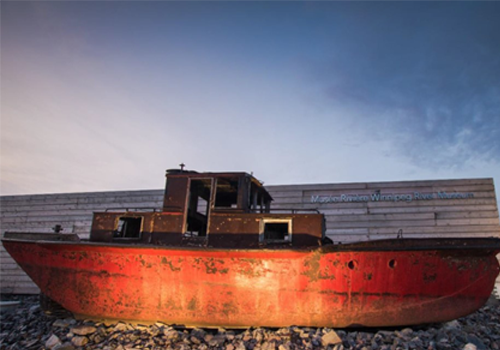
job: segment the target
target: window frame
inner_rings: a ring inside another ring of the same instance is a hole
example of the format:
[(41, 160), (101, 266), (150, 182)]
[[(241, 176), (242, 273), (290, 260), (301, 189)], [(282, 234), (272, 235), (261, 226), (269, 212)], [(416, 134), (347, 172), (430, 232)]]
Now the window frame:
[[(262, 218), (259, 222), (259, 242), (266, 244), (292, 243), (293, 235), (293, 218)], [(275, 223), (280, 224), (287, 223), (288, 227), (287, 238), (283, 239), (265, 239), (265, 230), (266, 224), (273, 224)]]
[[(144, 225), (144, 216), (136, 215), (132, 215), (134, 216), (118, 216), (115, 223), (115, 227), (113, 231), (113, 240), (126, 240), (130, 241), (137, 240), (141, 240), (143, 235)], [(133, 237), (117, 236), (115, 235), (119, 232), (118, 230), (120, 223), (123, 219), (127, 220), (128, 219), (140, 220), (140, 225), (138, 235)]]

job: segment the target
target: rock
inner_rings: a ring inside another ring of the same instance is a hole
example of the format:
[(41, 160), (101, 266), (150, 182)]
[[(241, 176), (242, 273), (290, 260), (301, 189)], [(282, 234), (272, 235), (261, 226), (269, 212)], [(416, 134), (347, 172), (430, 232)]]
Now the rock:
[(448, 336), (446, 332), (444, 330), (440, 330), (435, 336), (435, 340), (436, 342), (440, 342), (444, 340), (447, 340)]
[(92, 326), (86, 325), (82, 325), (78, 326), (71, 328), (71, 332), (74, 334), (78, 335), (83, 336), (95, 333), (97, 330), (97, 328)]
[(279, 345), (278, 350), (291, 350), (291, 342), (289, 342)]
[(92, 338), (91, 339), (92, 341), (97, 344), (102, 342), (104, 339), (103, 337), (98, 334), (97, 334)]
[(400, 331), (395, 331), (396, 336), (403, 339), (410, 339), (413, 333), (413, 330), (410, 328), (405, 328)]
[(67, 328), (71, 325), (75, 323), (75, 320), (71, 319), (56, 319), (52, 325), (54, 327), (63, 328)]
[(275, 350), (276, 348), (275, 344), (271, 342), (267, 342), (267, 341), (263, 343), (261, 347), (261, 350)]
[(224, 334), (218, 333), (210, 340), (208, 344), (212, 347), (218, 346), (216, 347), (223, 345), (226, 340), (226, 336)]
[(291, 334), (291, 330), (288, 328), (281, 328), (276, 331), (276, 334), (278, 334), (285, 337), (289, 337)]
[(32, 306), (29, 308), (29, 313), (35, 313), (39, 311), (40, 311), (40, 306), (41, 305), (37, 304)]
[(233, 331), (227, 331), (223, 334), (225, 334), (227, 340), (232, 341), (234, 338), (235, 340), (235, 332)]
[(83, 336), (76, 336), (71, 339), (72, 344), (76, 346), (82, 346), (86, 345), (89, 341), (89, 340), (87, 337)]
[(174, 341), (178, 339), (179, 337), (179, 332), (174, 329), (169, 329), (164, 332), (164, 334), (168, 340)]
[(56, 346), (60, 344), (61, 344), (61, 342), (59, 338), (54, 334), (53, 333), (45, 343), (45, 347), (52, 349)]
[(342, 339), (339, 337), (335, 331), (331, 330), (323, 335), (321, 338), (321, 342), (324, 347), (328, 346), (329, 345), (334, 345), (342, 343)]
[(203, 329), (195, 328), (191, 330), (190, 335), (199, 339), (200, 340), (205, 338), (206, 333)]
[(471, 343), (467, 343), (463, 348), (463, 350), (477, 350), (477, 349), (476, 345), (475, 345)]
[(243, 343), (239, 343), (236, 347), (235, 350), (246, 350), (246, 348), (244, 344)]
[(198, 338), (194, 336), (190, 336), (189, 340), (194, 344), (201, 344), (200, 338), (199, 340)]
[(443, 328), (447, 330), (458, 330), (462, 328), (461, 324), (456, 320), (454, 320), (449, 322), (448, 322), (443, 325)]
[(75, 350), (75, 348), (71, 343), (67, 342), (60, 344), (53, 348), (52, 350)]
[(467, 342), (470, 343), (474, 344), (477, 348), (477, 350), (486, 350), (487, 348), (486, 346), (477, 336), (473, 335), (468, 335), (467, 338)]
[(300, 330), (299, 333), (300, 338), (305, 339), (310, 337), (310, 335), (308, 331), (304, 330)]
[(114, 332), (119, 332), (126, 331), (128, 329), (126, 324), (121, 322), (117, 324), (116, 324), (113, 329)]

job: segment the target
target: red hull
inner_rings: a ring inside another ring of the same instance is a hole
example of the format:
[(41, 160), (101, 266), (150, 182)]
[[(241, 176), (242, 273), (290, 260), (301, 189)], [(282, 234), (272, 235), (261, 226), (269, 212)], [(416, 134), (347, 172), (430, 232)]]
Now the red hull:
[(215, 326), (238, 327), (259, 326), (280, 327), (293, 325), (330, 327), (410, 325), (451, 320), (473, 312), (482, 306), (491, 294), (499, 269), (495, 255), (498, 251), (499, 240), (492, 241), (494, 248), (488, 249), (482, 247), (460, 248), (460, 240), (453, 240), (453, 247), (445, 249), (441, 246), (434, 248), (427, 242), (425, 248), (412, 243), (409, 249), (398, 247), (389, 248), (379, 243), (320, 248), (315, 250), (222, 250), (110, 245), (90, 243), (53, 242), (36, 242), (3, 240), (5, 248), (47, 296), (78, 316), (101, 319), (115, 319), (148, 322), (162, 321), (167, 323), (194, 326)]

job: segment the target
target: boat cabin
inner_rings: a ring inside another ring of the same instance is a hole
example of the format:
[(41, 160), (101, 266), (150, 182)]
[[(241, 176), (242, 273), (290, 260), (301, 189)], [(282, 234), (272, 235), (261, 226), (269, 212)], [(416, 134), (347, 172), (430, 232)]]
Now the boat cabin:
[(323, 215), (314, 210), (310, 211), (287, 209), (271, 210), (272, 198), (260, 182), (250, 174), (237, 172), (227, 173), (201, 173), (181, 169), (167, 170), (163, 206), (161, 210), (153, 209), (147, 210), (143, 208), (134, 210), (95, 212), (89, 240), (99, 242), (130, 243), (182, 246), (198, 246), (228, 248), (295, 247), (313, 247), (326, 243)]

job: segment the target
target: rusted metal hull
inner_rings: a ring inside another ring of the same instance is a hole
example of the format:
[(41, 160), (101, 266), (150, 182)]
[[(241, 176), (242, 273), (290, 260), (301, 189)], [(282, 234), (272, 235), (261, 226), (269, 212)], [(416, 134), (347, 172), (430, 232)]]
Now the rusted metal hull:
[(47, 296), (78, 316), (99, 319), (115, 319), (146, 322), (161, 321), (172, 324), (213, 327), (217, 326), (234, 327), (262, 326), (279, 327), (292, 325), (340, 327), (359, 326), (395, 326), (447, 321), (473, 312), (482, 306), (490, 295), (500, 266), (495, 256), (500, 250), (500, 239), (484, 239), (479, 243), (462, 239), (442, 241), (434, 240), (417, 241), (401, 240), (397, 243), (365, 243), (357, 245), (330, 246), (312, 250), (260, 250), (200, 249), (136, 246), (125, 246), (91, 243), (26, 241), (14, 240), (3, 240), (4, 247)]

